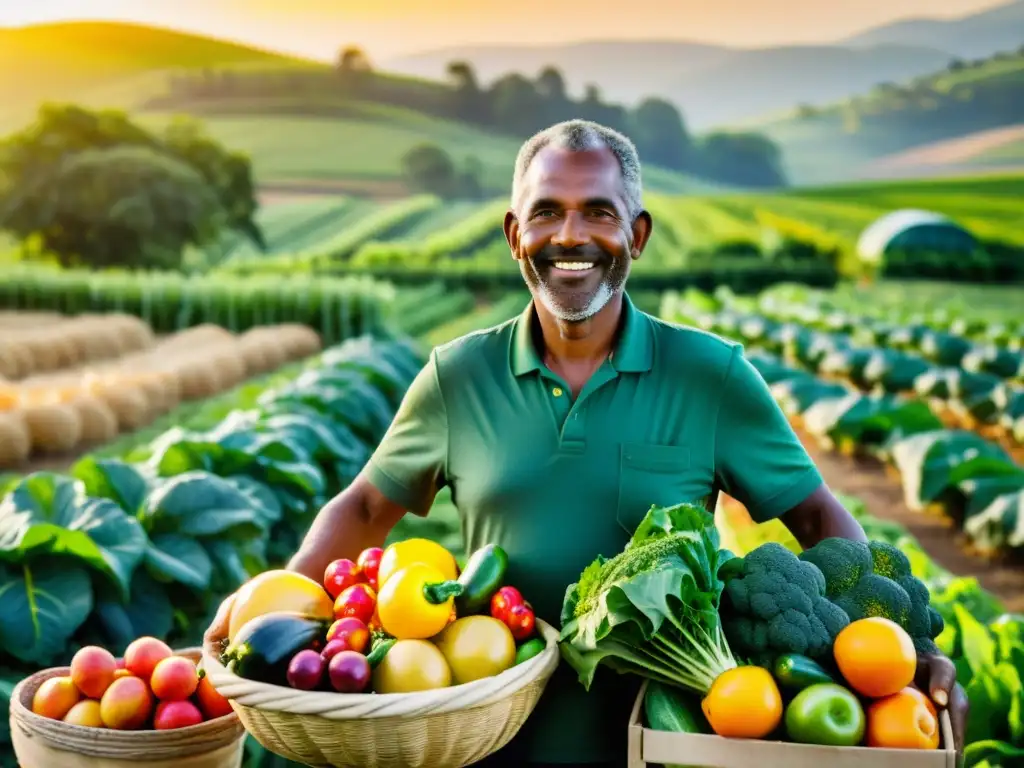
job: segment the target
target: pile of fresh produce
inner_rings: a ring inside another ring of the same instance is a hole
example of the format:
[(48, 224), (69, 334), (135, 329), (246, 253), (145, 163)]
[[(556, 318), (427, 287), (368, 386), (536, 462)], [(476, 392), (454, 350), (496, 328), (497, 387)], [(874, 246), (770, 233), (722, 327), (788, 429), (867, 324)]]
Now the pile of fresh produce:
[(713, 517), (700, 506), (652, 507), (623, 551), (611, 559), (598, 557), (567, 592), (562, 609), (562, 652), (588, 690), (599, 665), (650, 680), (644, 708), (651, 728), (713, 734), (731, 738), (772, 739), (836, 746), (935, 749), (939, 747), (939, 717), (929, 698), (913, 687), (919, 651), (933, 651), (944, 621), (929, 603), (929, 589), (912, 574), (907, 556), (888, 543), (828, 539), (797, 555), (776, 542), (765, 543), (739, 558), (720, 547)]
[(356, 560), (338, 559), (326, 568), (322, 585), (295, 571), (270, 570), (246, 582), (232, 606), (220, 659), (232, 673), (247, 679), (304, 690), (349, 693), (405, 693), (443, 688), (495, 676), (540, 653), (546, 645), (536, 632), (534, 610), (514, 586), (504, 583), (509, 558), (501, 548), (490, 544), (475, 551), (461, 570), (454, 556), (442, 546), (428, 539), (412, 538), (382, 548), (366, 548)]
[(68, 675), (47, 678), (34, 693), (31, 709), (35, 714), (73, 725), (116, 730), (169, 730), (196, 725), (233, 713), (230, 703), (218, 693), (192, 659), (175, 653), (162, 641), (153, 637), (141, 637), (129, 644), (122, 658), (116, 659), (108, 649), (93, 645), (81, 647), (72, 658)]

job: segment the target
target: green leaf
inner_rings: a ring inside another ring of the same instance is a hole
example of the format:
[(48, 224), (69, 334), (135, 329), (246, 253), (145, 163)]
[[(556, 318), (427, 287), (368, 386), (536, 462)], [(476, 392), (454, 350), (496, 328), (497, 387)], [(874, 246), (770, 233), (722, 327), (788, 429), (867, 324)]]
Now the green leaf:
[(67, 554), (111, 577), (123, 593), (127, 595), (132, 573), (142, 557), (147, 544), (146, 534), (136, 520), (110, 500), (87, 497), (78, 481), (50, 473), (35, 473), (25, 478), (0, 504), (0, 559), (20, 563), (43, 554)]
[(146, 569), (140, 569), (133, 580), (129, 599), (123, 601), (109, 595), (98, 598), (94, 615), (110, 646), (122, 650), (135, 639), (142, 636), (151, 636), (163, 639), (167, 637), (173, 628), (174, 609), (164, 586), (154, 580)]
[(986, 627), (967, 612), (963, 606), (957, 604), (953, 606), (954, 614), (960, 632), (962, 653), (966, 659), (973, 674), (978, 675), (981, 670), (993, 667), (996, 663), (996, 642)]
[(194, 539), (177, 534), (160, 534), (153, 537), (146, 552), (145, 561), (151, 575), (160, 582), (177, 582), (201, 592), (209, 588), (213, 566), (205, 548)]
[(245, 494), (221, 478), (206, 472), (190, 472), (170, 479), (153, 490), (142, 506), (139, 517), (151, 537), (167, 533), (180, 534), (189, 537), (204, 537), (223, 536), (246, 538), (263, 535), (264, 529), (260, 517)]
[(133, 515), (139, 508), (150, 489), (152, 474), (144, 472), (144, 465), (131, 464), (117, 459), (105, 459), (87, 455), (72, 466), (71, 475), (82, 481), (86, 494), (93, 497), (108, 499), (118, 504), (123, 510)]
[(93, 607), (93, 588), (88, 572), (81, 566), (64, 558), (40, 557), (31, 563), (18, 566), (0, 565), (0, 650), (24, 662), (32, 662), (42, 666), (50, 665), (63, 654), (70, 638), (86, 620)]
[(964, 524), (964, 530), (975, 544), (990, 550), (1005, 548), (1012, 549), (1024, 548), (1024, 490), (998, 496), (984, 509), (968, 518)]

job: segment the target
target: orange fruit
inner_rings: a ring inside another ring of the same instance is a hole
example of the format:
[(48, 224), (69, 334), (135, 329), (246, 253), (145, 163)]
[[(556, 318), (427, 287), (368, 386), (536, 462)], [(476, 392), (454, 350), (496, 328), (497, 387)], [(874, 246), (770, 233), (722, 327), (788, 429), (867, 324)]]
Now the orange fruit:
[(702, 710), (709, 724), (717, 735), (729, 738), (763, 738), (776, 729), (783, 717), (783, 703), (779, 689), (772, 675), (765, 669), (754, 666), (742, 666), (725, 671), (716, 678), (701, 703)]
[(940, 741), (940, 730), (937, 712), (932, 702), (926, 695), (914, 688), (907, 687), (898, 692), (875, 701), (867, 707), (866, 744), (871, 747), (914, 749), (938, 749)]
[(834, 642), (833, 654), (839, 669), (848, 684), (861, 695), (872, 698), (881, 698), (901, 691), (913, 681), (916, 670), (917, 655), (910, 635), (893, 621), (880, 617), (870, 617), (852, 622), (839, 633)]

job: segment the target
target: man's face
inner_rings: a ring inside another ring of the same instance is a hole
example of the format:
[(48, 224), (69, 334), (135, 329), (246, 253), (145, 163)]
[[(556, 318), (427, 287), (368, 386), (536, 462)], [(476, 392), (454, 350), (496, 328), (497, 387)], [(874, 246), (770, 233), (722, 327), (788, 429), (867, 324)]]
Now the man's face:
[(512, 250), (532, 294), (556, 317), (566, 322), (583, 322), (598, 313), (624, 286), (629, 273), (630, 261), (638, 255), (642, 243), (637, 244), (628, 215), (620, 168), (614, 154), (606, 148), (575, 152), (547, 146), (534, 158), (524, 180), (524, 192), (518, 216), (506, 218), (506, 230)]

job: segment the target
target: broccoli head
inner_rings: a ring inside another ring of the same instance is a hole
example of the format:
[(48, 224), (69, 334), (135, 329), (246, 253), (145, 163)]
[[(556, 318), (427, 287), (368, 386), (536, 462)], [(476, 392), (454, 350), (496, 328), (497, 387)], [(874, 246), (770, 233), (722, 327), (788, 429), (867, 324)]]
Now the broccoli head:
[(926, 653), (938, 651), (933, 639), (944, 629), (943, 619), (930, 604), (930, 594), (925, 584), (913, 575), (909, 558), (895, 546), (882, 541), (858, 542), (840, 538), (828, 538), (801, 553), (799, 559), (820, 569), (826, 583), (825, 595), (843, 610), (851, 621), (874, 616), (888, 618), (900, 625), (911, 636), (918, 651)]
[(780, 654), (798, 653), (815, 659), (830, 654), (834, 638), (850, 621), (847, 615), (825, 598), (826, 581), (820, 570), (811, 563), (802, 561), (788, 549), (776, 543), (768, 543), (758, 547), (744, 557), (728, 560), (718, 572), (725, 584), (720, 609), (722, 625), (729, 645), (737, 655), (747, 657), (756, 663), (769, 664)]

